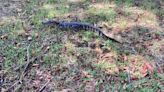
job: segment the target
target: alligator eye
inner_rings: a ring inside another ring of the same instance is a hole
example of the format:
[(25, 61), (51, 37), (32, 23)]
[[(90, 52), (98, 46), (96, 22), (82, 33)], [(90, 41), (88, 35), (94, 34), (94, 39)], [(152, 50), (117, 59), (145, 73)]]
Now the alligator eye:
[(46, 21), (42, 21), (42, 24), (48, 24), (48, 22)]

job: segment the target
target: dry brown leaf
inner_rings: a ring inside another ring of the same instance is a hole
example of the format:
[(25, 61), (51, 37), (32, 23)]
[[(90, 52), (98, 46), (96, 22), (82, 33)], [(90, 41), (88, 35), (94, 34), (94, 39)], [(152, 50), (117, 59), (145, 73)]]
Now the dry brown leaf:
[(2, 39), (7, 39), (8, 38), (8, 34), (5, 34), (0, 37)]

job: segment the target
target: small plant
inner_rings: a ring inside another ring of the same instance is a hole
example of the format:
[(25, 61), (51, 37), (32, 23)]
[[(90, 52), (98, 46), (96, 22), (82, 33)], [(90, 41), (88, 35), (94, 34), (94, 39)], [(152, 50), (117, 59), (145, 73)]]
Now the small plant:
[(93, 8), (89, 8), (91, 9), (87, 10), (88, 15), (89, 13), (89, 18), (85, 21), (92, 23), (96, 23), (100, 21), (106, 21), (110, 23), (111, 23), (115, 22), (115, 18), (116, 14), (114, 10), (109, 8), (99, 9)]
[(114, 44), (115, 43), (110, 40), (108, 40), (103, 43), (103, 47), (101, 48), (108, 49), (110, 46), (114, 51), (118, 51), (118, 47)]
[(84, 32), (83, 36), (83, 40), (88, 41), (92, 38), (93, 38), (94, 34), (93, 32), (87, 31), (85, 32)]

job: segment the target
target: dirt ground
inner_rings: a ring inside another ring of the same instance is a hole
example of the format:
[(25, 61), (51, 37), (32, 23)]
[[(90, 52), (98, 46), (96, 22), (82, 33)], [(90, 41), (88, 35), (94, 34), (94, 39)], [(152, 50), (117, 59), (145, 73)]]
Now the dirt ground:
[[(0, 35), (1, 39), (0, 44), (0, 91), (5, 92), (15, 92), (19, 91), (26, 92), (30, 91), (45, 92), (49, 92), (53, 91), (58, 92), (98, 92), (103, 91), (107, 92), (111, 90), (116, 91), (126, 91), (131, 92), (136, 91), (149, 92), (162, 92), (164, 89), (163, 85), (164, 57), (164, 19), (163, 10), (164, 6), (163, 1), (159, 0), (155, 1), (151, 1), (153, 7), (157, 8), (150, 10), (143, 9), (144, 3), (143, 5), (144, 0), (134, 0), (131, 7), (124, 6), (125, 3), (117, 5), (111, 1), (110, 4), (99, 1), (92, 3), (90, 1), (84, 2), (86, 0), (68, 0), (64, 1), (42, 0), (34, 1), (36, 0), (0, 0)], [(46, 27), (38, 23), (43, 19), (46, 18), (44, 14), (51, 16), (56, 19), (64, 21), (74, 21), (94, 23), (97, 27), (101, 27), (103, 32), (113, 38), (120, 41), (122, 44), (115, 43), (111, 41), (104, 41), (104, 39), (93, 33), (91, 33), (80, 31), (78, 33), (71, 30), (65, 31), (57, 30), (56, 28)], [(45, 13), (41, 9), (43, 8), (50, 9), (54, 8), (60, 10), (55, 13), (52, 11), (49, 13)], [(53, 2), (53, 6), (49, 6), (52, 4)], [(109, 12), (109, 15), (105, 15)]]

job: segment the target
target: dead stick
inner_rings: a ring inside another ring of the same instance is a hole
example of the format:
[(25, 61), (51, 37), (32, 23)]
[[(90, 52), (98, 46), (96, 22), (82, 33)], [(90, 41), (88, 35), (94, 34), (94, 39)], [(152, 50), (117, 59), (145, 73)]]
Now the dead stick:
[(6, 90), (9, 90), (19, 83), (22, 83), (22, 80), (28, 67), (30, 63), (30, 61), (29, 50), (30, 44), (27, 48), (27, 62), (23, 72), (22, 73), (20, 77), (21, 78)]
[(30, 59), (30, 52), (29, 54), (30, 43), (29, 46), (27, 48), (27, 63), (25, 67), (23, 72), (22, 73), (22, 78), (23, 76), (24, 74), (25, 76), (25, 73), (27, 70), (31, 62)]
[(38, 92), (42, 92), (48, 84), (50, 81), (49, 79), (45, 84), (46, 85), (44, 85), (40, 88)]

